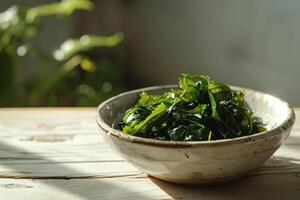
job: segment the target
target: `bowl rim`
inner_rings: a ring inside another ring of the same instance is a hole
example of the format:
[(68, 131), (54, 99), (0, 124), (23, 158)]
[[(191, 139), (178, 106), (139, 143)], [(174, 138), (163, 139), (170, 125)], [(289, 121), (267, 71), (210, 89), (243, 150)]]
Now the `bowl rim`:
[(179, 86), (176, 84), (169, 85), (161, 85), (141, 88), (124, 92), (112, 97), (101, 103), (98, 107), (96, 111), (96, 121), (99, 127), (103, 132), (109, 136), (112, 136), (118, 139), (124, 140), (129, 142), (142, 144), (154, 146), (168, 147), (173, 148), (199, 146), (209, 146), (230, 145), (236, 143), (242, 143), (254, 141), (259, 140), (267, 140), (268, 138), (277, 136), (282, 134), (283, 131), (288, 129), (292, 127), (295, 121), (295, 114), (294, 110), (290, 104), (278, 97), (265, 93), (255, 90), (243, 87), (233, 86), (229, 86), (233, 89), (236, 89), (254, 92), (264, 95), (267, 95), (280, 101), (281, 103), (286, 105), (288, 109), (288, 115), (286, 119), (280, 124), (268, 130), (250, 135), (235, 138), (223, 139), (207, 141), (164, 141), (148, 138), (139, 137), (126, 134), (121, 131), (114, 128), (107, 124), (100, 116), (100, 112), (107, 104), (109, 102), (127, 95), (138, 93), (145, 91), (151, 91), (161, 89), (170, 89)]

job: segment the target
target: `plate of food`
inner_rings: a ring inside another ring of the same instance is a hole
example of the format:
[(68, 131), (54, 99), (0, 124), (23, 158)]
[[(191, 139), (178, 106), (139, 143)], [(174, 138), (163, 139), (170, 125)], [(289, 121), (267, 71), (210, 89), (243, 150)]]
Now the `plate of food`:
[(194, 74), (181, 74), (178, 85), (167, 85), (144, 88), (123, 93), (109, 99), (98, 106), (96, 120), (102, 136), (110, 147), (139, 169), (151, 176), (170, 182), (185, 184), (212, 184), (229, 181), (244, 176), (259, 167), (275, 152), (288, 136), (295, 121), (295, 115), (292, 107), (286, 102), (274, 96), (250, 89), (226, 85), (207, 76)]

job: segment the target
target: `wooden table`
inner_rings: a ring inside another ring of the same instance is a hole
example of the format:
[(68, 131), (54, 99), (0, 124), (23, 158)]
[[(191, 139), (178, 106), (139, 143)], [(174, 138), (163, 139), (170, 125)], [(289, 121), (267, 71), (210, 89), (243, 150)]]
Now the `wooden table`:
[[(113, 152), (100, 136), (95, 121), (95, 108), (30, 108), (26, 109), (0, 109), (0, 200), (17, 200), (22, 199), (37, 200), (75, 200), (80, 199), (84, 200), (101, 199), (162, 199), (199, 199), (204, 200), (261, 199), (300, 200), (300, 120), (297, 121), (289, 138), (283, 146), (277, 151), (273, 157), (254, 173), (243, 179), (222, 185), (206, 187), (200, 186), (186, 186), (170, 184), (147, 176), (125, 161)], [(296, 114), (300, 117), (300, 109), (296, 109)]]

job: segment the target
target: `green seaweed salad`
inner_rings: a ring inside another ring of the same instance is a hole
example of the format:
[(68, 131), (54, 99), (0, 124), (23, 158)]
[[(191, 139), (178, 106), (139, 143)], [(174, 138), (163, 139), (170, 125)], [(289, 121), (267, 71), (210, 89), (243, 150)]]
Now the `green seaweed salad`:
[(253, 117), (253, 113), (244, 99), (244, 92), (233, 90), (226, 84), (216, 81), (204, 75), (188, 74), (182, 74), (179, 78), (179, 88), (172, 89), (160, 95), (151, 95), (145, 92), (142, 92), (138, 101), (135, 105), (127, 110), (119, 124), (122, 131), (127, 134), (137, 136), (161, 140), (182, 141), (206, 141), (230, 138), (234, 138), (249, 135), (266, 130), (263, 127), (260, 119)]

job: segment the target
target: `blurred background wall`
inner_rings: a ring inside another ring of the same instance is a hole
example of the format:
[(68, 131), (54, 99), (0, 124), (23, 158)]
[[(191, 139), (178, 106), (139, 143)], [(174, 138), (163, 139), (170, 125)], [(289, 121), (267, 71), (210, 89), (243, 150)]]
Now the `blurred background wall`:
[[(294, 0), (281, 1), (277, 0), (249, 0), (245, 1), (235, 0), (220, 1), (216, 0), (187, 0), (183, 1), (177, 0), (129, 0), (125, 1), (115, 0), (94, 1), (97, 9), (91, 13), (78, 12), (70, 19), (62, 22), (49, 19), (45, 27), (37, 39), (45, 48), (55, 41), (62, 41), (64, 37), (76, 36), (86, 32), (93, 33), (109, 34), (118, 31), (124, 32), (124, 54), (126, 60), (123, 77), (129, 89), (152, 85), (173, 83), (177, 82), (177, 78), (181, 72), (198, 73), (210, 75), (214, 78), (230, 84), (242, 86), (264, 91), (276, 95), (285, 99), (295, 106), (300, 106), (299, 78), (300, 70), (299, 62), (300, 58), (300, 1)], [(33, 5), (39, 3), (53, 1), (15, 0), (0, 0), (0, 7), (2, 11), (12, 4), (25, 5)]]
[(281, 1), (277, 0), (251, 0), (247, 1), (233, 0), (220, 1), (216, 0), (166, 0), (162, 1), (156, 0), (151, 1), (141, 0), (135, 2), (125, 9), (125, 34), (129, 40), (128, 45), (132, 63), (132, 71), (138, 79), (146, 85), (171, 83), (176, 82), (176, 77), (182, 72), (191, 72), (207, 74), (217, 79), (234, 85), (238, 85), (268, 92), (286, 99), (294, 105), (300, 105), (300, 93), (299, 89), (300, 81), (300, 11), (300, 1), (294, 0)]

